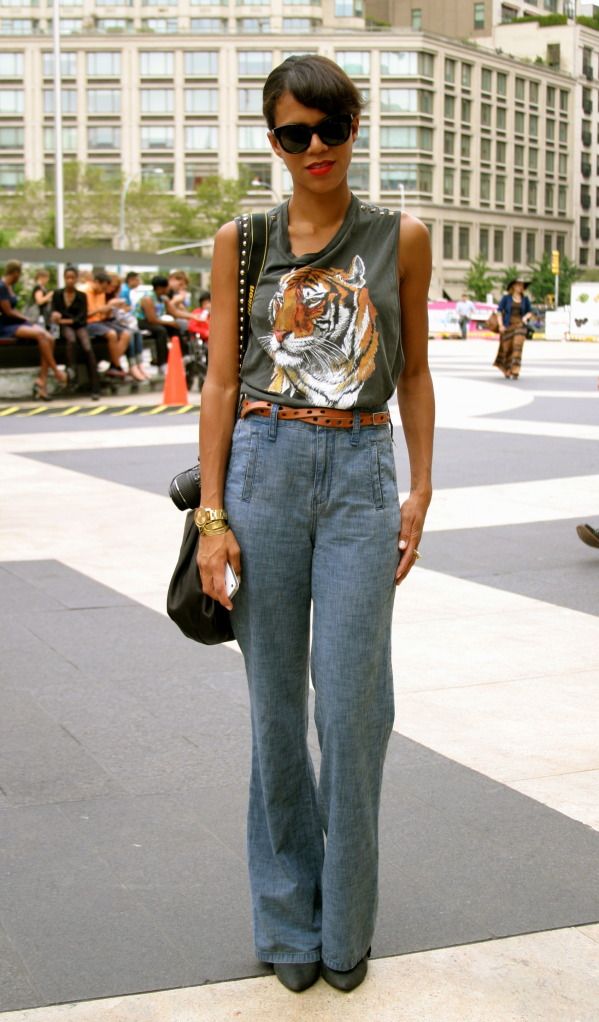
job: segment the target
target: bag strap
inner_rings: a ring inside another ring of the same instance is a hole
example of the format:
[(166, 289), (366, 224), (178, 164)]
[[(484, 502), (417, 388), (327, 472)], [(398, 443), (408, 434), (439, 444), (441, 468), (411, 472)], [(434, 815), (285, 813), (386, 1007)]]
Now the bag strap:
[(264, 265), (268, 246), (269, 224), (268, 213), (246, 214), (235, 218), (239, 239), (239, 273), (238, 282), (239, 304), (239, 367), (240, 371), (249, 340), (249, 319), (256, 287)]

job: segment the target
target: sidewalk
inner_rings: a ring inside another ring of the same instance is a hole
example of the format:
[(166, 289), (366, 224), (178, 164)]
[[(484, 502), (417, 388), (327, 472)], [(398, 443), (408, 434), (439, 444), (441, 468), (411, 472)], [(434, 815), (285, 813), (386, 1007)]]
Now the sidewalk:
[[(511, 385), (490, 367), (492, 346), (483, 342), (431, 344), (438, 403), (436, 494), (421, 547), (424, 557), (398, 595), (393, 629), (397, 715), (387, 765), (381, 825), (381, 898), (371, 966), (365, 985), (347, 997), (320, 983), (300, 997), (290, 994), (253, 958), (244, 856), (244, 810), (249, 744), (248, 709), (240, 655), (234, 646), (203, 650), (182, 639), (164, 614), (165, 590), (183, 523), (165, 495), (171, 475), (194, 461), (198, 443), (196, 414), (61, 416), (56, 408), (29, 418), (18, 411), (0, 418), (0, 467), (4, 495), (0, 540), (0, 1011), (8, 1022), (288, 1022), (303, 1019), (381, 1022), (596, 1022), (599, 999), (599, 820), (597, 554), (577, 540), (575, 523), (599, 520), (597, 348), (540, 343), (526, 347), (522, 380)], [(396, 433), (400, 487), (406, 483), (406, 460)]]

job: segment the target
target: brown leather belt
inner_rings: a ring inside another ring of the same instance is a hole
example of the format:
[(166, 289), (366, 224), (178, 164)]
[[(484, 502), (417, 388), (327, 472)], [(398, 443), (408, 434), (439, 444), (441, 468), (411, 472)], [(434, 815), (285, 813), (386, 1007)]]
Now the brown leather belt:
[[(354, 411), (316, 407), (304, 408), (298, 408), (287, 406), (278, 406), (277, 419), (288, 420), (297, 420), (315, 425), (336, 428), (352, 428), (354, 420)], [(265, 417), (269, 417), (274, 403), (257, 400), (253, 401), (245, 399), (241, 404), (240, 417), (243, 418), (250, 414), (255, 414)], [(388, 411), (370, 412), (360, 411), (359, 416), (360, 426), (380, 426), (390, 422), (390, 415)]]

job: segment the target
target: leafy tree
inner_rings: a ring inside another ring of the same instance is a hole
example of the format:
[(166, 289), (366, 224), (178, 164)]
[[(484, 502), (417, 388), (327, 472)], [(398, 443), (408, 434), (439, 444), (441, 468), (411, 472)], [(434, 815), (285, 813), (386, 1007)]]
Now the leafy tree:
[(487, 296), (493, 289), (496, 279), (492, 273), (489, 265), (485, 259), (479, 255), (470, 261), (470, 268), (467, 274), (464, 281), (466, 291), (477, 301), (485, 301)]
[(512, 265), (505, 267), (497, 277), (497, 282), (502, 292), (506, 292), (508, 283), (513, 280), (518, 278), (521, 274), (517, 266), (512, 264)]
[(203, 179), (197, 187), (194, 196), (190, 201), (179, 199), (173, 201), (165, 228), (173, 240), (183, 242), (211, 238), (222, 225), (238, 215), (242, 201), (249, 189), (250, 174), (242, 170), (238, 179), (225, 179), (214, 175)]
[(46, 231), (52, 205), (45, 193), (44, 181), (35, 181), (27, 180), (18, 185), (13, 195), (4, 196), (0, 202), (0, 216), (4, 232), (9, 235), (11, 245), (18, 246), (34, 245), (39, 243), (41, 235)]
[[(555, 283), (555, 277), (551, 269), (551, 253), (545, 252), (538, 262), (530, 264), (531, 276), (530, 290), (533, 300), (539, 304), (545, 304), (548, 295), (554, 293)], [(580, 278), (581, 272), (574, 262), (563, 254), (560, 259), (559, 292), (559, 299), (557, 304), (562, 305), (569, 304), (571, 285)]]

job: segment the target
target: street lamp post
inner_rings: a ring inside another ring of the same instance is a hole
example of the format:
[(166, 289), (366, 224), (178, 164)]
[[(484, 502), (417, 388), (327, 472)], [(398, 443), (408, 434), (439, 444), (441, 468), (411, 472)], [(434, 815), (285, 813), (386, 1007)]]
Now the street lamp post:
[(260, 188), (264, 189), (270, 193), (278, 206), (283, 201), (281, 197), (273, 188), (264, 182), (258, 177), (253, 177), (250, 183), (252, 188)]
[[(62, 97), (62, 83), (60, 25), (60, 0), (53, 0), (53, 40), (54, 116), (55, 152), (55, 244), (58, 249), (64, 249), (64, 188), (63, 165)], [(63, 264), (59, 262), (58, 269), (58, 283), (61, 283)]]

